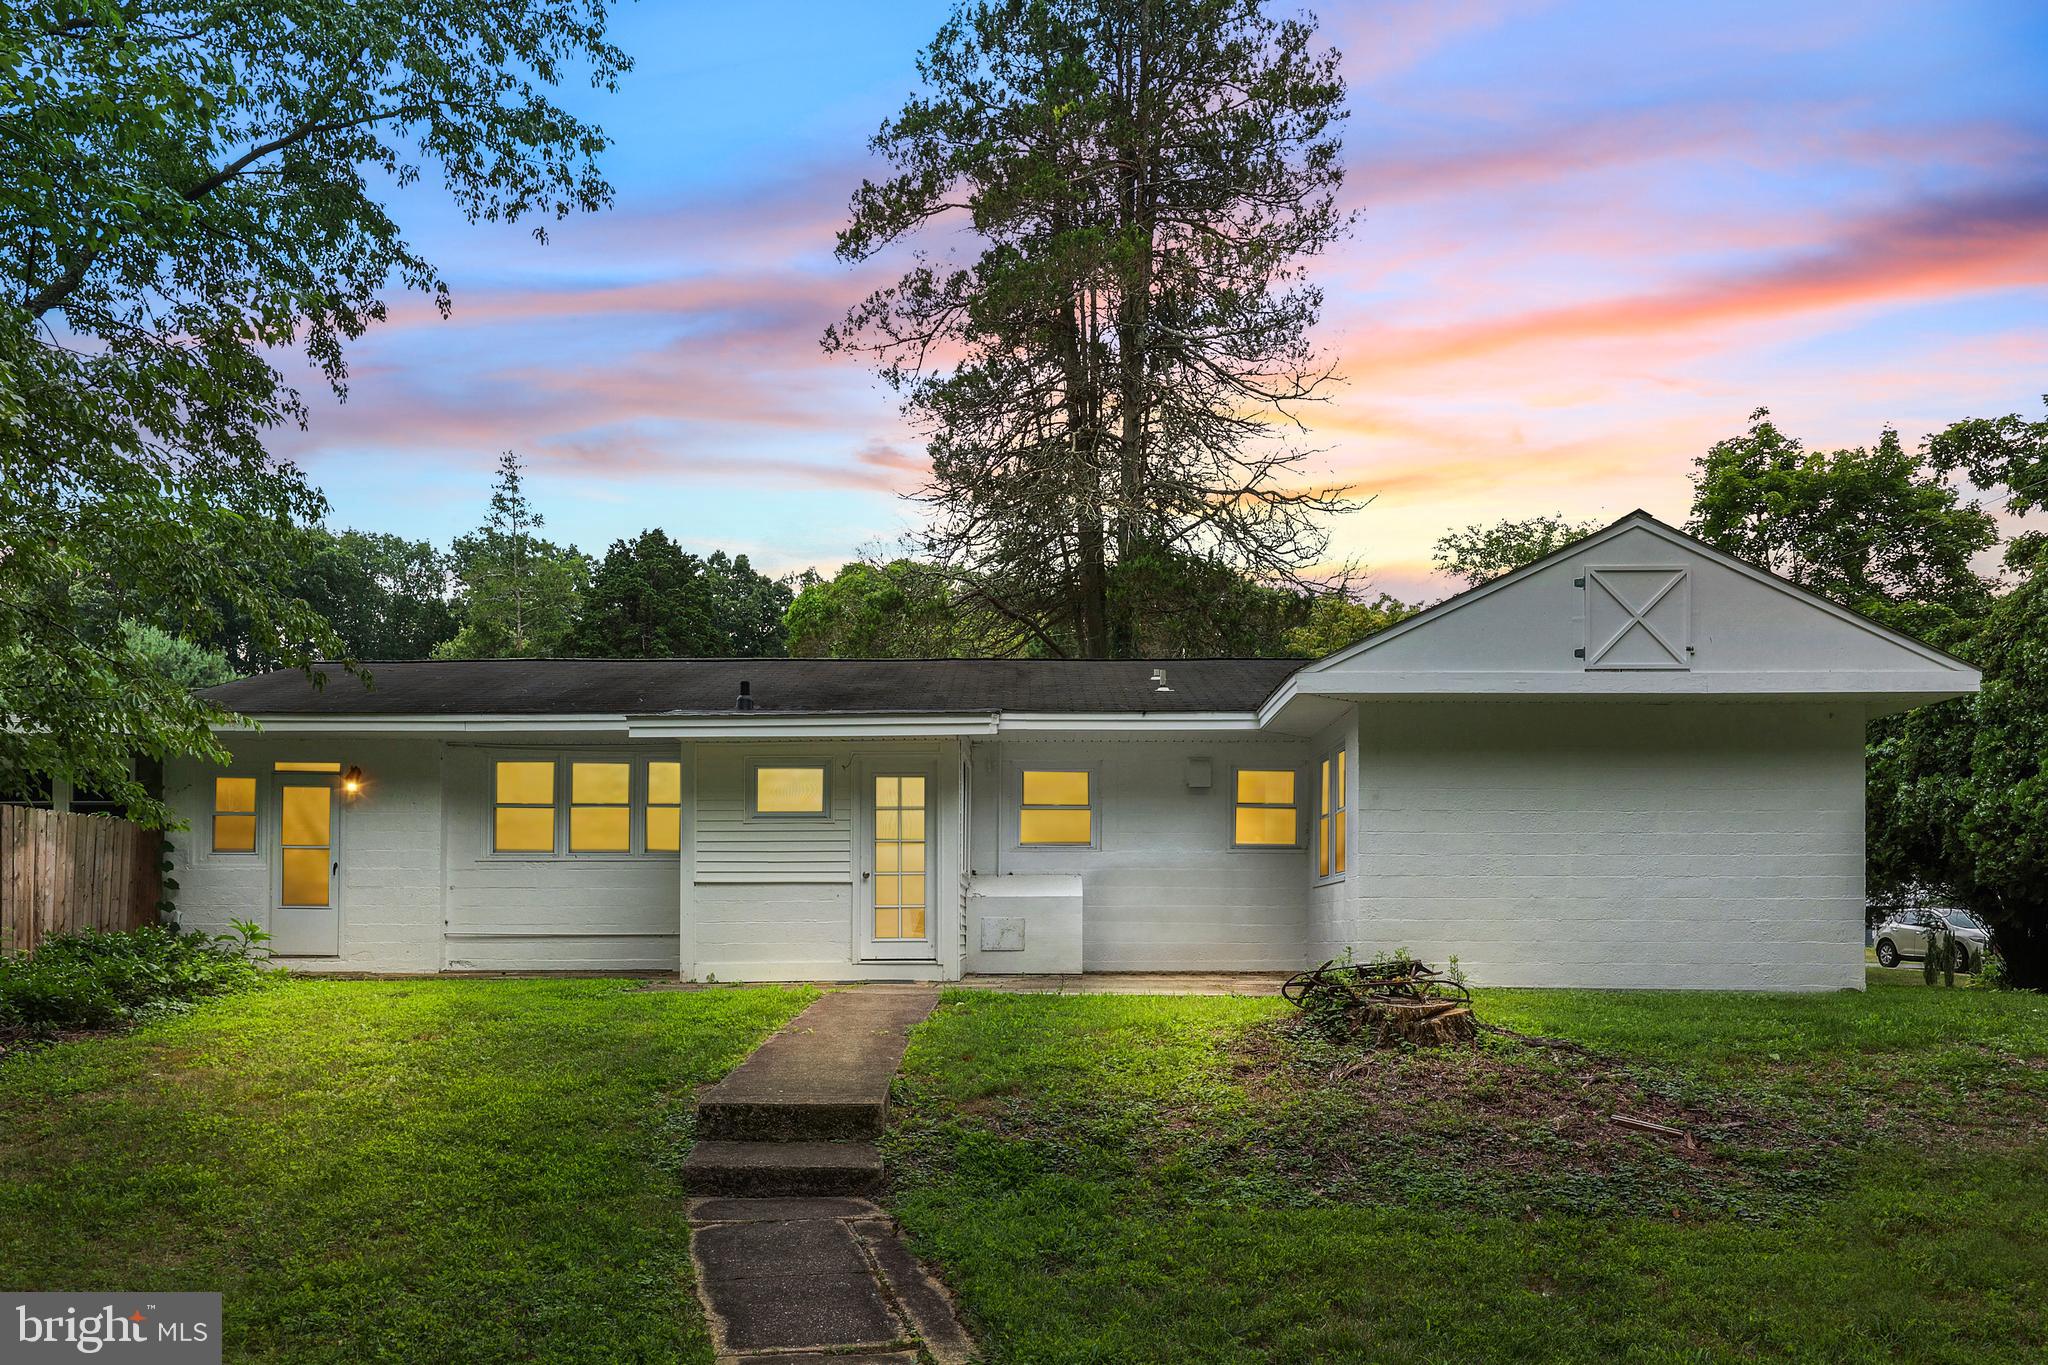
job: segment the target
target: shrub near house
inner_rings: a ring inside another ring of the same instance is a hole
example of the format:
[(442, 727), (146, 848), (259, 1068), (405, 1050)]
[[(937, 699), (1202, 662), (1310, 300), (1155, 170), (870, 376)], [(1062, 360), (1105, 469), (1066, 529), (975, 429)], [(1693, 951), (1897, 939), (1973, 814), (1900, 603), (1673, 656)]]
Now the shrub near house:
[(0, 1044), (11, 1038), (48, 1036), (65, 1031), (111, 1028), (182, 1008), (200, 1000), (256, 988), (265, 978), (254, 956), (256, 939), (247, 933), (237, 936), (182, 933), (155, 925), (125, 932), (92, 931), (48, 938), (32, 956), (0, 959)]

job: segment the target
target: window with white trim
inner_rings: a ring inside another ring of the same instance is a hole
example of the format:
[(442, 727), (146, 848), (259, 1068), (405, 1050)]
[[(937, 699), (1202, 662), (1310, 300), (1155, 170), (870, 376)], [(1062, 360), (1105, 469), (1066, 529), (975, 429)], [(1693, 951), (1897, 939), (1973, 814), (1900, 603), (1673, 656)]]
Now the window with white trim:
[(257, 782), (254, 777), (216, 777), (212, 826), (212, 852), (251, 854), (257, 852), (256, 833)]
[(1241, 768), (1236, 771), (1233, 845), (1242, 848), (1290, 848), (1300, 846), (1299, 808), (1297, 802), (1297, 773), (1292, 769), (1263, 769)]
[(1088, 769), (1033, 768), (1021, 770), (1018, 843), (1028, 847), (1086, 847), (1095, 843), (1094, 774)]
[(576, 760), (570, 764), (569, 850), (573, 853), (622, 853), (631, 851), (632, 763), (608, 760)]
[(502, 760), (495, 763), (495, 797), (492, 848), (499, 853), (554, 853), (556, 846), (555, 791), (555, 762), (548, 760)]
[(1343, 877), (1346, 869), (1346, 813), (1348, 801), (1347, 750), (1341, 747), (1321, 760), (1318, 767), (1316, 854), (1317, 878), (1332, 880)]
[(646, 804), (644, 814), (644, 846), (647, 852), (678, 852), (680, 848), (681, 813), (681, 763), (673, 761), (650, 761), (647, 766)]
[(642, 760), (619, 754), (580, 754), (572, 751), (548, 755), (526, 755), (494, 759), (489, 766), (492, 810), (485, 840), (489, 853), (517, 858), (663, 856), (678, 853), (680, 842), (680, 763), (664, 760)]

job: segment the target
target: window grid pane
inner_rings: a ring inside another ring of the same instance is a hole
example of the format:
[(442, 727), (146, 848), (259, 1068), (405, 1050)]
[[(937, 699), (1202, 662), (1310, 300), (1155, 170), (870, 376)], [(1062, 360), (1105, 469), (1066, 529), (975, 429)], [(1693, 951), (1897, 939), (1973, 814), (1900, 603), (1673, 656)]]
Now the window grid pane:
[(811, 765), (798, 767), (762, 767), (755, 770), (755, 812), (768, 814), (824, 815), (825, 811), (825, 772), (822, 766)]
[(1293, 846), (1296, 842), (1296, 824), (1295, 811), (1289, 807), (1241, 806), (1237, 808), (1236, 829), (1236, 843), (1247, 846), (1278, 847)]
[(501, 761), (496, 764), (496, 800), (501, 805), (552, 805), (554, 801), (554, 763), (550, 761)]
[(1253, 805), (1293, 805), (1295, 801), (1295, 774), (1293, 770), (1267, 770), (1239, 769), (1237, 776), (1237, 799), (1240, 804)]
[(494, 847), (501, 852), (528, 852), (551, 853), (555, 850), (553, 807), (533, 807), (501, 806), (496, 809)]
[(1092, 843), (1092, 812), (1086, 809), (1026, 809), (1020, 815), (1020, 842), (1029, 845), (1041, 844), (1056, 845), (1086, 845)]
[(1091, 805), (1088, 771), (1042, 771), (1026, 770), (1023, 775), (1023, 804), (1027, 806), (1081, 807)]
[(623, 805), (629, 801), (631, 765), (623, 762), (579, 762), (571, 763), (571, 802), (577, 805)]

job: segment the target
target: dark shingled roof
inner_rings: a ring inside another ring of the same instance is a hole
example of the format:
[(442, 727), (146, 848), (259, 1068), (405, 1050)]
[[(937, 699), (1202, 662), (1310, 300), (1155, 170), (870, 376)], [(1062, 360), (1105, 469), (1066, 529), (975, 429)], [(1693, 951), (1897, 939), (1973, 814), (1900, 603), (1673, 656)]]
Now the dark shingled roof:
[[(730, 713), (742, 680), (750, 680), (757, 711), (763, 714), (1045, 712), (1194, 712), (1255, 710), (1303, 661), (1279, 659), (1224, 659), (1129, 661), (706, 659), (389, 661), (366, 663), (370, 687), (329, 664), (325, 689), (314, 689), (300, 672), (271, 672), (204, 690), (200, 695), (230, 710), (248, 715), (519, 715)], [(1150, 679), (1154, 668), (1165, 668), (1172, 691), (1158, 693)]]

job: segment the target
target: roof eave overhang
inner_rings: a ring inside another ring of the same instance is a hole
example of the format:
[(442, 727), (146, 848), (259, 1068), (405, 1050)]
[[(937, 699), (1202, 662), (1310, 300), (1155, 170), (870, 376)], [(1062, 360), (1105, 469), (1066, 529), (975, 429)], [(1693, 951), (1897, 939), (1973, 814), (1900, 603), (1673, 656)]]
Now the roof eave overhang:
[(1761, 673), (1641, 669), (1572, 673), (1549, 671), (1509, 672), (1440, 672), (1432, 671), (1353, 673), (1301, 686), (1297, 694), (1366, 698), (1425, 697), (1429, 698), (1550, 697), (1562, 699), (1616, 697), (1646, 698), (1719, 697), (1754, 699), (1791, 698), (1850, 699), (1912, 695), (1934, 700), (1976, 693), (1980, 679), (1969, 673), (1854, 671)]
[(746, 739), (804, 737), (894, 737), (991, 736), (1001, 733), (1205, 733), (1258, 730), (1263, 726), (1258, 712), (1136, 712), (824, 713), (780, 714), (736, 712), (644, 715), (388, 715), (382, 716), (252, 715), (215, 727), (222, 733), (325, 734), (470, 734), (562, 732), (642, 739), (665, 738)]
[(627, 733), (632, 719), (622, 714), (335, 715), (251, 713), (237, 716), (212, 728), (218, 733), (331, 734), (509, 733), (535, 731), (572, 731), (617, 736)]
[(637, 739), (747, 739), (832, 738), (924, 738), (966, 737), (995, 734), (997, 719), (995, 713), (924, 714), (881, 714), (847, 713), (765, 715), (758, 712), (647, 716), (632, 718), (628, 736)]

